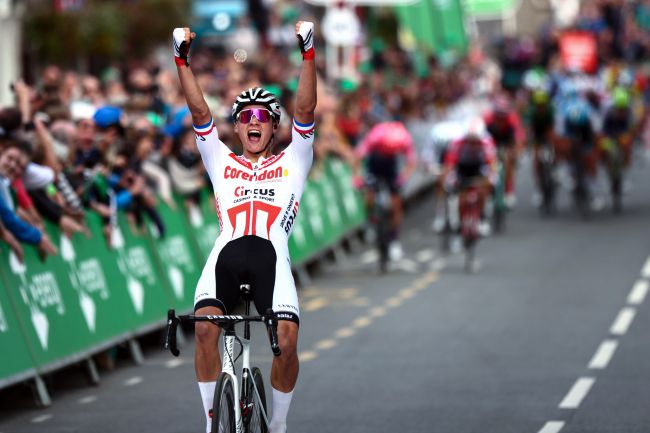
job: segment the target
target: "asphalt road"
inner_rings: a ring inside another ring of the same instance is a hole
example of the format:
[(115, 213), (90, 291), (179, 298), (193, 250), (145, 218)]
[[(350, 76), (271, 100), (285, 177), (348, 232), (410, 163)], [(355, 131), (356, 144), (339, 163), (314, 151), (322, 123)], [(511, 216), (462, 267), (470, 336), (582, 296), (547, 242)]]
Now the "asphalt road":
[[(322, 266), (310, 285), (301, 289), (300, 375), (288, 421), (290, 433), (438, 432), (443, 433), (647, 433), (650, 429), (650, 313), (646, 294), (650, 277), (650, 167), (640, 164), (631, 172), (632, 188), (626, 198), (625, 214), (615, 216), (605, 209), (587, 222), (580, 220), (562, 195), (558, 215), (542, 220), (530, 203), (531, 183), (528, 174), (520, 174), (519, 205), (509, 217), (506, 233), (481, 240), (477, 249), (481, 267), (475, 274), (465, 274), (461, 255), (440, 256), (435, 236), (430, 230), (432, 198), (426, 198), (410, 207), (402, 235), (406, 256), (387, 276), (378, 275), (373, 251), (360, 244), (342, 261)], [(188, 342), (177, 359), (159, 349), (156, 334), (143, 342), (145, 363), (137, 367), (124, 355), (118, 357), (116, 370), (101, 372), (100, 386), (88, 386), (81, 368), (71, 368), (48, 379), (53, 405), (45, 409), (35, 409), (25, 386), (0, 391), (0, 433), (43, 432), (157, 432), (180, 433), (203, 431), (202, 408), (192, 365), (193, 346)], [(261, 328), (257, 328), (252, 361), (268, 373), (272, 357)]]

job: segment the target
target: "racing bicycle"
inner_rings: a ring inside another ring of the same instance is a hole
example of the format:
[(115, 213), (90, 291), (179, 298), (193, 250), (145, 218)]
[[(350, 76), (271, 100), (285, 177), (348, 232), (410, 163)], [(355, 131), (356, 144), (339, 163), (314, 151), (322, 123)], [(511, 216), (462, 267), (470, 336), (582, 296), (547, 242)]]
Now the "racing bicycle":
[(479, 192), (478, 185), (474, 182), (469, 182), (461, 189), (459, 207), (461, 235), (465, 252), (465, 270), (468, 272), (473, 272), (476, 266), (475, 249), (477, 241), (480, 237), (479, 228), (481, 210), (479, 203)]
[[(174, 309), (168, 310), (167, 325), (164, 347), (175, 356), (179, 356), (176, 339), (177, 326), (181, 323), (194, 323), (204, 321), (210, 322), (224, 329), (222, 364), (222, 370), (217, 380), (212, 411), (212, 433), (267, 433), (270, 419), (267, 413), (266, 398), (261, 370), (250, 365), (250, 322), (263, 322), (266, 326), (272, 351), (275, 356), (279, 356), (281, 352), (278, 342), (277, 331), (277, 317), (270, 308), (262, 315), (250, 316), (250, 305), (253, 294), (250, 284), (241, 284), (240, 289), (245, 305), (245, 315), (184, 315), (176, 316)], [(243, 339), (236, 334), (235, 325), (239, 323), (244, 323), (244, 334)], [(242, 357), (241, 366), (238, 370), (234, 364)], [(239, 343), (240, 351), (235, 356), (235, 343)]]
[(552, 144), (548, 142), (546, 142), (538, 149), (537, 168), (540, 192), (541, 192), (542, 200), (540, 209), (543, 215), (549, 215), (555, 211), (555, 195), (556, 191), (555, 168), (555, 153)]
[(494, 190), (492, 205), (492, 209), (493, 225), (496, 233), (500, 233), (505, 229), (505, 220), (508, 209), (505, 198), (506, 192), (506, 150), (503, 146), (497, 148), (498, 161), (497, 166), (498, 178)]
[(605, 137), (601, 143), (601, 149), (604, 151), (606, 159), (606, 165), (608, 176), (609, 176), (613, 208), (614, 213), (620, 213), (622, 210), (622, 191), (624, 164), (623, 157), (623, 152), (621, 148), (621, 144), (622, 138), (616, 138)]

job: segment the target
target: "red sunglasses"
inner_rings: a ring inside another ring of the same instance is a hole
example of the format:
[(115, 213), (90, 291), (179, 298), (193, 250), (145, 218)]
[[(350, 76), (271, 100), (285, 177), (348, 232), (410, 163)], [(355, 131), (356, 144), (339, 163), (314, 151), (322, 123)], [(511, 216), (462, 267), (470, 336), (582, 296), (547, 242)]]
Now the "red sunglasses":
[(237, 115), (237, 119), (240, 123), (245, 124), (249, 123), (254, 115), (260, 123), (266, 123), (270, 121), (272, 117), (270, 111), (262, 108), (253, 108), (251, 109), (247, 109), (242, 111)]

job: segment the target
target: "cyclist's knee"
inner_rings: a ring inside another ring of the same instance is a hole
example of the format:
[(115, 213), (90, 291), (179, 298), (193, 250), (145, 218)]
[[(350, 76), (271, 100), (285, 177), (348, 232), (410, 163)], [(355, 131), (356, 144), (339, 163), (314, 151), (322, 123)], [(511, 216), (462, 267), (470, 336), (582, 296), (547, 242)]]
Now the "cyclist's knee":
[(288, 321), (278, 321), (278, 342), (283, 356), (293, 357), (297, 354), (298, 326), (296, 323)]
[[(195, 333), (196, 343), (199, 345), (206, 345), (216, 347), (216, 341), (218, 340), (220, 332), (220, 328), (212, 323), (208, 322), (197, 322), (195, 325)], [(205, 307), (196, 311), (196, 315), (219, 315), (223, 313), (217, 307)]]

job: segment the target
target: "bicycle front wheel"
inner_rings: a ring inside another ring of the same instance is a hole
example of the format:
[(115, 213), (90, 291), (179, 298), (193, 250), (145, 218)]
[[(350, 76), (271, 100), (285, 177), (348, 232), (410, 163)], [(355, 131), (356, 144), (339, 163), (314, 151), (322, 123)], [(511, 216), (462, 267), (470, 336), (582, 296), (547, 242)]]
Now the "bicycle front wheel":
[(222, 372), (216, 384), (213, 406), (212, 425), (212, 433), (236, 433), (236, 425), (234, 403), (235, 405), (234, 389), (232, 380), (230, 375)]
[(251, 370), (251, 380), (247, 381), (248, 393), (247, 391), (248, 400), (245, 404), (247, 433), (268, 433), (268, 428), (266, 418), (268, 419), (263, 377), (259, 368), (253, 367)]

